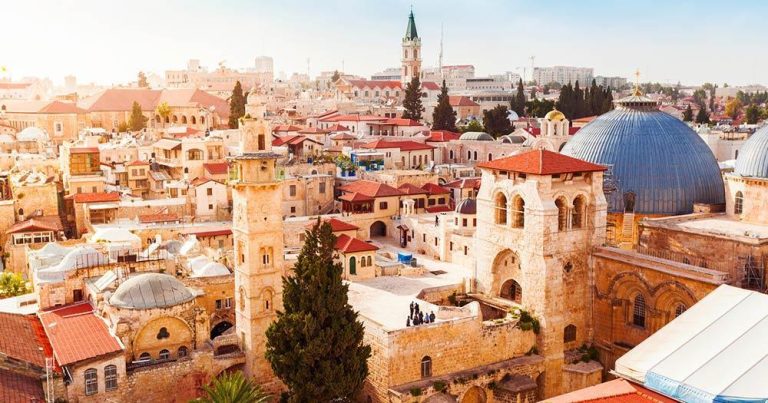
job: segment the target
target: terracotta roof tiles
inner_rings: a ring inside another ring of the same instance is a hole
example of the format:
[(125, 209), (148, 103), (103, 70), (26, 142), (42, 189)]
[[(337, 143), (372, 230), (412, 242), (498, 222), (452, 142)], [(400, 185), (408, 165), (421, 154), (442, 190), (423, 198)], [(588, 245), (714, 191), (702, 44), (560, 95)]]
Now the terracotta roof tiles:
[(362, 195), (375, 198), (376, 197), (382, 197), (399, 196), (403, 194), (400, 191), (391, 186), (377, 182), (365, 180), (359, 180), (341, 187), (340, 190), (350, 193), (358, 193)]
[(606, 167), (547, 150), (533, 150), (528, 152), (484, 163), (478, 164), (479, 168), (509, 171), (528, 174), (543, 175), (549, 175), (565, 173), (585, 172), (606, 171)]
[(374, 245), (370, 244), (359, 239), (354, 237), (350, 237), (345, 234), (343, 234), (338, 237), (336, 242), (335, 249), (340, 251), (344, 253), (351, 253), (371, 251), (375, 251), (380, 249)]
[(108, 193), (78, 193), (73, 196), (73, 200), (77, 203), (85, 203), (108, 202), (115, 202), (120, 201), (120, 192), (110, 192)]

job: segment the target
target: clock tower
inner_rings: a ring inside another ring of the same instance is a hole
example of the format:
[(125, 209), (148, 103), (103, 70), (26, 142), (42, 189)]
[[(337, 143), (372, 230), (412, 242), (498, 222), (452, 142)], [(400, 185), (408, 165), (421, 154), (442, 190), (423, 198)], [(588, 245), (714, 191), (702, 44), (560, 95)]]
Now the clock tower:
[(272, 384), (276, 379), (265, 356), (266, 337), (265, 333), (268, 327), (276, 318), (276, 310), (282, 308), (282, 279), (285, 269), (283, 254), (283, 221), (281, 213), (281, 179), (278, 174), (277, 161), (279, 155), (271, 151), (270, 124), (258, 113), (256, 119), (246, 118), (241, 123), (240, 154), (231, 158), (230, 177), (233, 201), (233, 234), (235, 246), (235, 294), (236, 330), (246, 357), (245, 374), (260, 384)]

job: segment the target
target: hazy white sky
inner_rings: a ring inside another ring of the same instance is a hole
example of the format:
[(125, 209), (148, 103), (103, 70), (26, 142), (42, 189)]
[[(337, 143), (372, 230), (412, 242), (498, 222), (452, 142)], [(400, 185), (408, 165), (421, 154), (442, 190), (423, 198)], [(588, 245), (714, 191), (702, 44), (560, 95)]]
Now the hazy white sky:
[(479, 75), (529, 68), (532, 54), (537, 66), (564, 65), (595, 67), (595, 75), (621, 75), (629, 78), (638, 67), (644, 80), (692, 83), (708, 81), (733, 84), (768, 83), (768, 54), (765, 50), (765, 18), (768, 2), (763, 0), (633, 0), (524, 0), (283, 0), (275, 1), (253, 0), (132, 0), (128, 1), (66, 0), (7, 0), (0, 7), (4, 19), (0, 27), (0, 64), (14, 80), (29, 75), (49, 77), (58, 85), (66, 74), (75, 74), (80, 82), (119, 83), (134, 80), (139, 70), (158, 73), (184, 67), (188, 58), (199, 58), (204, 66), (215, 67), (222, 59), (231, 67), (250, 67), (256, 55), (272, 55), (276, 71), (306, 72), (309, 57), (312, 77), (322, 71), (344, 68), (347, 72), (367, 76), (386, 67), (399, 66), (400, 40), (405, 30), (409, 8), (413, 4), (419, 34), (422, 38), (424, 65), (437, 65), (441, 23), (445, 30), (444, 64), (474, 64)]

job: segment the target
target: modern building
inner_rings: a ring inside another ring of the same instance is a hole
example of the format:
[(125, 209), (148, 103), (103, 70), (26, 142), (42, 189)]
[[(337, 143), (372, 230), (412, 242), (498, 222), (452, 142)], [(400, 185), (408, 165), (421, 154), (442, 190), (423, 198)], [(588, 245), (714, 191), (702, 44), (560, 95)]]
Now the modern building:
[(569, 83), (574, 84), (578, 81), (582, 88), (589, 85), (594, 77), (593, 68), (584, 67), (562, 66), (555, 66), (551, 67), (534, 67), (533, 72), (533, 79), (537, 84), (542, 85), (553, 83), (557, 83), (564, 85)]

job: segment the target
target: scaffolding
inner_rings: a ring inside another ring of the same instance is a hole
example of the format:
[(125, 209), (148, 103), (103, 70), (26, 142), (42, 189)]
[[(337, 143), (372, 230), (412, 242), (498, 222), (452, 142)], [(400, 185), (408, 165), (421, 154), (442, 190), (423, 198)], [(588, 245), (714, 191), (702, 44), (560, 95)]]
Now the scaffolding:
[(760, 292), (766, 292), (764, 281), (764, 266), (763, 262), (764, 260), (763, 256), (757, 257), (750, 255), (746, 256), (740, 256), (737, 269), (743, 273), (742, 282), (742, 288), (753, 290)]

